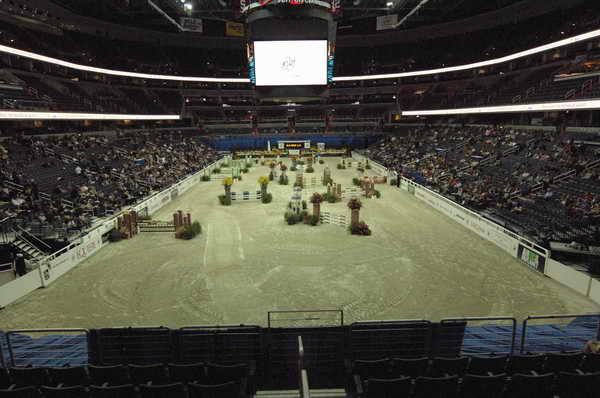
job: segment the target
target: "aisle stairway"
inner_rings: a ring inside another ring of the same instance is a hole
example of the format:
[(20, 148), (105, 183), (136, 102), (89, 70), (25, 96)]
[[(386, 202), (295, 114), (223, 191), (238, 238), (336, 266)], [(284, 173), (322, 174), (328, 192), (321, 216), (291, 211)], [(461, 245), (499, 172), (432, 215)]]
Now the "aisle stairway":
[[(300, 398), (300, 392), (297, 390), (269, 390), (267, 391), (257, 391), (254, 397), (257, 398)], [(347, 397), (346, 393), (344, 389), (310, 389), (310, 398), (345, 398)]]

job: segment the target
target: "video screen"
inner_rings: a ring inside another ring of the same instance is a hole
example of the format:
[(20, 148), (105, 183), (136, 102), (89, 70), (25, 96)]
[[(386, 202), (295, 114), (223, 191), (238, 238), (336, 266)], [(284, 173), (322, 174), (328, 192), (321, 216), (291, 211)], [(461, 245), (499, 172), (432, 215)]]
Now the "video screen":
[(254, 41), (254, 61), (256, 85), (261, 86), (317, 85), (326, 85), (328, 68), (328, 45), (327, 40), (300, 40), (296, 41)]

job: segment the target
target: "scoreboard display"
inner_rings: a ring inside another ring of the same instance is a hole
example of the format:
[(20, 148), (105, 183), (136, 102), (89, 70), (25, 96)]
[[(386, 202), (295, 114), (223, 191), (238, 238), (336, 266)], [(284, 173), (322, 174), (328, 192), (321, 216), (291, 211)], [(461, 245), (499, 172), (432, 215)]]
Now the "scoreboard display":
[(282, 150), (293, 150), (310, 149), (310, 141), (278, 141), (278, 148)]

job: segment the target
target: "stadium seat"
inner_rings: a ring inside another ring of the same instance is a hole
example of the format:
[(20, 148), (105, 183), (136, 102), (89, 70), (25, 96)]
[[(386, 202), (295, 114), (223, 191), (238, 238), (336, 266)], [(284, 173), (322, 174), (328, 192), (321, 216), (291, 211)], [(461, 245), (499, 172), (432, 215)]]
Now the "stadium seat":
[(584, 372), (588, 372), (592, 373), (600, 371), (600, 354), (597, 354), (587, 353), (582, 363), (581, 367)]
[(365, 389), (366, 391), (365, 396), (369, 398), (398, 398), (409, 397), (411, 392), (412, 386), (411, 377), (403, 377), (396, 379), (368, 379), (365, 384)]
[(240, 382), (248, 377), (249, 372), (249, 368), (247, 364), (221, 365), (208, 363), (206, 366), (207, 377), (207, 381), (211, 384), (221, 384), (226, 383), (232, 381)]
[(48, 385), (48, 380), (46, 370), (45, 368), (37, 367), (14, 367), (9, 370), (10, 372), (12, 383), (19, 387)]
[(458, 398), (458, 388), (459, 376), (449, 376), (447, 377), (434, 378), (432, 377), (417, 377), (415, 381), (415, 385), (414, 398)]
[(137, 385), (145, 384), (151, 382), (154, 384), (164, 384), (168, 382), (168, 378), (166, 374), (164, 366), (161, 364), (143, 365), (139, 365), (129, 364), (129, 371), (132, 382)]
[(12, 384), (8, 370), (4, 368), (0, 368), (0, 389), (8, 389)]
[(43, 386), (40, 389), (42, 394), (44, 398), (87, 398), (89, 395), (85, 387), (83, 386), (56, 387), (55, 387)]
[(469, 357), (460, 357), (452, 358), (438, 357), (433, 359), (430, 371), (431, 376), (440, 377), (454, 375), (462, 376), (465, 373), (469, 363)]
[(171, 383), (181, 382), (182, 383), (186, 383), (203, 380), (206, 378), (205, 372), (205, 368), (203, 363), (197, 363), (193, 364), (168, 364), (169, 378)]
[(239, 383), (233, 382), (230, 382), (217, 385), (205, 385), (193, 383), (188, 384), (189, 398), (234, 398), (242, 396), (241, 389)]
[(543, 368), (545, 356), (541, 354), (533, 354), (529, 355), (514, 355), (510, 357), (509, 363), (508, 367), (510, 374), (518, 373), (525, 374), (533, 372), (539, 373), (543, 373)]
[(468, 371), (469, 374), (480, 375), (484, 375), (501, 374), (505, 372), (507, 364), (508, 356), (472, 356), (469, 364)]
[(580, 368), (582, 361), (584, 357), (584, 354), (580, 352), (574, 353), (550, 353), (546, 355), (546, 359), (544, 365), (544, 372), (572, 372)]
[(48, 368), (49, 379), (53, 386), (61, 385), (66, 386), (89, 385), (90, 383), (89, 377), (84, 366), (76, 366), (73, 367)]
[(413, 377), (413, 378), (425, 375), (427, 371), (429, 363), (429, 359), (424, 357), (422, 358), (407, 359), (405, 358), (396, 358), (392, 359), (391, 364), (391, 373), (392, 377), (407, 376)]
[(525, 374), (515, 373), (507, 386), (506, 397), (515, 398), (553, 398), (553, 385), (554, 375), (551, 373), (540, 375)]
[(186, 398), (184, 386), (182, 383), (171, 383), (173, 384), (159, 385), (140, 385), (140, 392), (141, 398)]
[(133, 384), (125, 384), (127, 385), (115, 386), (90, 386), (90, 393), (92, 398), (126, 398), (135, 397), (135, 390)]
[(594, 398), (599, 396), (600, 372), (584, 374), (567, 372), (560, 372), (558, 375), (556, 385), (556, 391), (560, 398)]
[(366, 361), (358, 359), (352, 363), (352, 375), (359, 376), (362, 380), (373, 379), (384, 379), (388, 378), (389, 374), (390, 361), (387, 359), (379, 359), (372, 361)]
[(39, 392), (37, 388), (33, 386), (28, 386), (19, 388), (11, 389), (0, 389), (0, 398), (39, 398), (40, 396)]
[(129, 370), (126, 366), (121, 365), (107, 366), (100, 366), (88, 365), (88, 370), (93, 384), (100, 386), (104, 384), (114, 386), (124, 385), (130, 383)]
[(502, 398), (503, 396), (506, 379), (506, 374), (498, 374), (491, 376), (467, 374), (462, 378), (461, 393), (461, 398)]

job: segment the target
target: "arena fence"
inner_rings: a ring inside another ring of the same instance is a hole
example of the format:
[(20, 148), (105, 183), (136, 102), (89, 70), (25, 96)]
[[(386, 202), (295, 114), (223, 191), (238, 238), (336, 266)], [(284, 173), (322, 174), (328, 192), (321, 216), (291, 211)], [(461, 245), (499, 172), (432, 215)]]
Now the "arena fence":
[(523, 321), (522, 328), (520, 353), (534, 352), (550, 352), (573, 351), (581, 350), (587, 341), (600, 339), (600, 314), (589, 314), (585, 315), (557, 315), (529, 316)]
[(356, 322), (350, 325), (349, 343), (352, 359), (374, 360), (389, 357), (399, 358), (404, 357), (421, 357), (429, 355), (433, 333), (432, 323), (427, 320), (384, 320), (382, 321), (372, 321)]
[(16, 330), (7, 332), (6, 337), (10, 362), (11, 366), (25, 366), (29, 365), (40, 366), (44, 366), (50, 364), (53, 366), (59, 366), (71, 364), (84, 364), (88, 363), (89, 340), (89, 329), (82, 329), (73, 328), (69, 329), (32, 329)]
[(488, 353), (493, 354), (513, 354), (515, 350), (517, 327), (517, 322), (515, 318), (511, 317), (470, 317), (466, 318), (451, 318), (443, 319), (440, 323), (438, 338), (438, 346), (436, 350), (440, 356), (456, 355), (456, 347), (460, 347), (460, 354)]
[(282, 356), (289, 342), (302, 335), (311, 357), (338, 361), (342, 359), (378, 359), (386, 357), (408, 358), (444, 356), (563, 352), (568, 351), (582, 351), (587, 341), (598, 340), (600, 314), (529, 316), (519, 328), (515, 319), (510, 317), (449, 318), (436, 322), (425, 320), (389, 320), (356, 322), (344, 327), (344, 312), (333, 310), (308, 310), (272, 311), (267, 314), (268, 327), (253, 325), (188, 326), (178, 329), (162, 327), (130, 327), (95, 329), (49, 329), (15, 330), (6, 333), (6, 348), (0, 360), (10, 366), (55, 366), (92, 364), (107, 365), (134, 363), (141, 364), (179, 362), (253, 363), (258, 375), (267, 370), (270, 354), (277, 354), (281, 360), (290, 362)]
[(97, 329), (92, 332), (90, 344), (93, 348), (94, 355), (93, 362), (104, 365), (110, 365), (126, 363), (166, 363), (172, 360), (173, 345), (172, 340), (172, 330), (165, 327), (160, 327), (149, 326), (147, 327), (119, 328), (111, 328)]
[(249, 363), (254, 362), (255, 368), (258, 374), (262, 373), (263, 365), (258, 359), (264, 350), (260, 326), (255, 325), (221, 325), (217, 326), (184, 326), (177, 331), (176, 354), (176, 360), (187, 363), (199, 362), (228, 363), (239, 361)]

